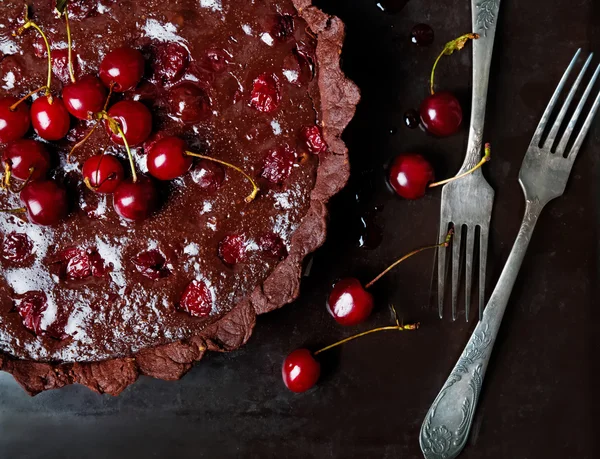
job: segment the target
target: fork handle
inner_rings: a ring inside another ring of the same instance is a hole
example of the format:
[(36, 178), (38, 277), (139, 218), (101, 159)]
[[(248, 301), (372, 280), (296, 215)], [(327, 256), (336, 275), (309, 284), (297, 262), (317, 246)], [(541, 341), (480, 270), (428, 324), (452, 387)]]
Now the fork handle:
[(422, 425), (419, 438), (422, 451), (426, 459), (451, 459), (457, 457), (466, 444), (484, 377), (495, 340), (513, 287), (536, 223), (544, 205), (539, 200), (527, 201), (525, 213), (521, 227), (510, 254), (496, 286), (485, 309), (482, 320), (479, 322), (454, 368), (429, 410)]
[(463, 164), (459, 173), (469, 170), (477, 164), (481, 158), (486, 107), (490, 70), (498, 15), (501, 0), (472, 0), (472, 23), (473, 31), (479, 34), (480, 38), (473, 41), (473, 77), (472, 108), (467, 153)]

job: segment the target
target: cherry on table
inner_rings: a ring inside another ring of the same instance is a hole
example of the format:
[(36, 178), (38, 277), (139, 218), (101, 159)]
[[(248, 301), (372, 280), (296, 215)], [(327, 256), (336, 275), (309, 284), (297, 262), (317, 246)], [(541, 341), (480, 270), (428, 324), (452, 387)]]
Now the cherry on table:
[(56, 141), (65, 137), (69, 130), (71, 120), (67, 109), (62, 99), (48, 96), (41, 96), (34, 101), (31, 107), (31, 113), (32, 123), (35, 130), (40, 137), (46, 140), (52, 141)]
[(451, 93), (446, 91), (442, 91), (428, 96), (422, 103), (420, 107), (420, 117), (423, 124), (427, 131), (438, 137), (446, 137), (457, 133), (462, 123), (463, 112), (459, 102), (455, 96)]
[(14, 110), (10, 108), (20, 100), (17, 97), (7, 96), (0, 98), (0, 143), (6, 143), (20, 139), (27, 133), (31, 124), (30, 111), (29, 106), (24, 103), (18, 104)]
[(411, 42), (419, 46), (427, 46), (432, 44), (434, 40), (434, 32), (430, 25), (424, 24), (416, 24), (411, 31)]
[[(118, 122), (130, 147), (143, 143), (150, 135), (152, 130), (152, 115), (149, 109), (141, 102), (125, 100), (115, 103), (108, 111), (108, 116)], [(112, 141), (120, 145), (125, 145), (120, 135), (112, 131), (109, 121), (105, 120), (106, 131), (111, 137)]]
[(66, 190), (53, 180), (45, 180), (41, 181), (34, 181), (27, 184), (20, 193), (20, 198), (27, 212), (29, 221), (36, 224), (46, 226), (54, 225), (58, 223), (66, 217), (68, 213), (68, 202)]
[(31, 256), (33, 251), (33, 243), (27, 235), (28, 234), (12, 232), (5, 237), (0, 248), (0, 256), (5, 259), (17, 263), (22, 262)]
[(263, 164), (261, 172), (261, 176), (270, 182), (276, 184), (281, 184), (290, 176), (297, 157), (296, 151), (288, 145), (282, 145), (282, 146), (269, 150), (263, 160)]
[(336, 282), (327, 302), (327, 310), (339, 324), (346, 326), (352, 326), (362, 323), (371, 314), (374, 305), (373, 296), (368, 292), (365, 289), (358, 279), (352, 278), (346, 278)]
[(50, 155), (42, 143), (29, 139), (19, 139), (8, 144), (5, 149), (2, 156), (3, 162), (10, 166), (11, 175), (21, 180), (37, 180), (45, 177), (50, 167)]
[(206, 51), (204, 58), (202, 62), (202, 68), (211, 72), (218, 74), (222, 73), (226, 71), (229, 65), (228, 55), (221, 49), (214, 48)]
[(415, 129), (419, 127), (420, 123), (420, 116), (419, 112), (414, 109), (410, 109), (405, 112), (404, 117), (404, 122), (407, 127), (411, 129)]
[(75, 83), (69, 84), (63, 88), (62, 97), (66, 107), (70, 114), (80, 119), (84, 120), (91, 119), (92, 115), (102, 110), (107, 96), (107, 91), (99, 79), (92, 75), (87, 75), (77, 80)]
[(154, 184), (151, 179), (145, 176), (138, 176), (136, 183), (131, 179), (127, 179), (121, 182), (115, 191), (113, 197), (113, 206), (118, 215), (127, 220), (132, 221), (140, 221), (146, 219), (153, 213), (157, 206), (158, 202), (158, 193)]
[(113, 193), (124, 179), (124, 169), (119, 159), (112, 155), (108, 154), (100, 154), (92, 157), (85, 161), (82, 170), (82, 174), (87, 186), (97, 193), (106, 194)]
[(302, 393), (312, 388), (317, 382), (320, 376), (320, 365), (311, 352), (307, 349), (301, 348), (290, 353), (283, 362), (282, 371), (282, 378), (287, 388), (291, 391), (297, 393)]
[(145, 62), (141, 53), (135, 49), (124, 47), (113, 50), (106, 54), (101, 63), (99, 71), (100, 78), (104, 84), (108, 87), (114, 84), (113, 90), (119, 92), (124, 92), (135, 88), (140, 81), (144, 73)]
[(154, 177), (160, 180), (171, 180), (181, 176), (191, 168), (193, 162), (193, 158), (186, 154), (186, 142), (177, 137), (170, 136), (157, 141), (150, 150), (147, 156), (147, 162), (148, 172)]
[(434, 182), (435, 178), (433, 167), (422, 155), (414, 153), (404, 153), (397, 156), (392, 163), (389, 172), (389, 182), (394, 191), (400, 196), (406, 199), (418, 199), (424, 196), (430, 183)]

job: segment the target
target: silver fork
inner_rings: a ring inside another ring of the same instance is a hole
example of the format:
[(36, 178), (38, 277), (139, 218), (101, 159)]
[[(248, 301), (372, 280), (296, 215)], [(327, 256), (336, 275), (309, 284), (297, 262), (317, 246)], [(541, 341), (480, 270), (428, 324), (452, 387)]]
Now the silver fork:
[[(458, 286), (461, 273), (460, 263), (462, 228), (466, 229), (465, 254), (465, 315), (468, 322), (470, 311), (472, 275), (476, 228), (479, 228), (479, 274), (478, 278), (479, 292), (479, 314), (481, 319), (484, 302), (488, 239), (489, 229), (494, 197), (494, 191), (487, 182), (480, 169), (465, 178), (446, 184), (442, 190), (439, 238), (442, 243), (451, 224), (455, 230), (452, 246), (452, 319), (456, 320), (457, 312)], [(479, 33), (480, 38), (473, 41), (473, 78), (472, 111), (466, 157), (458, 174), (468, 171), (480, 161), (481, 157), (486, 106), (490, 69), (500, 0), (472, 0), (472, 17), (473, 31)], [(446, 251), (438, 251), (438, 304), (440, 319), (443, 315), (446, 272)]]
[(559, 141), (558, 135), (568, 110), (583, 79), (592, 58), (590, 54), (564, 102), (545, 140), (543, 136), (552, 113), (581, 52), (578, 50), (562, 78), (544, 113), (524, 158), (519, 175), (519, 181), (524, 193), (526, 206), (522, 224), (508, 259), (484, 312), (483, 317), (476, 327), (466, 347), (446, 382), (426, 415), (420, 434), (420, 443), (424, 456), (428, 459), (454, 459), (464, 447), (471, 425), (475, 408), (494, 343), (513, 287), (536, 223), (542, 210), (547, 203), (563, 194), (575, 159), (600, 105), (600, 92), (597, 96), (575, 140), (566, 157), (568, 143), (575, 132), (576, 125), (600, 72), (600, 66), (597, 67)]

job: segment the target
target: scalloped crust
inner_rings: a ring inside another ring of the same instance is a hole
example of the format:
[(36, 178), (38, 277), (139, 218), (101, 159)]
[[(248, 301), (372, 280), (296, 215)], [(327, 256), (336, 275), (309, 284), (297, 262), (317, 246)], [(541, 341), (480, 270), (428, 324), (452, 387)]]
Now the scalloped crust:
[(293, 235), (288, 257), (278, 265), (268, 278), (252, 292), (250, 296), (238, 304), (227, 314), (196, 335), (186, 340), (146, 349), (132, 356), (92, 363), (45, 363), (14, 359), (0, 352), (0, 369), (12, 374), (16, 380), (30, 395), (76, 383), (82, 384), (99, 393), (107, 393), (116, 396), (142, 374), (166, 380), (178, 380), (208, 351), (232, 351), (245, 344), (250, 337), (258, 315), (272, 311), (298, 298), (303, 262), (306, 256), (321, 246), (325, 239), (328, 213), (327, 202), (346, 185), (349, 175), (348, 151), (340, 136), (353, 117), (360, 98), (359, 90), (340, 70), (340, 55), (345, 34), (344, 25), (339, 18), (327, 15), (311, 5), (311, 0), (291, 0), (317, 38), (316, 56), (319, 70), (317, 83), (319, 91), (315, 99), (320, 101), (323, 132), (331, 152), (322, 157), (318, 168), (316, 183), (311, 195), (311, 205), (301, 224)]

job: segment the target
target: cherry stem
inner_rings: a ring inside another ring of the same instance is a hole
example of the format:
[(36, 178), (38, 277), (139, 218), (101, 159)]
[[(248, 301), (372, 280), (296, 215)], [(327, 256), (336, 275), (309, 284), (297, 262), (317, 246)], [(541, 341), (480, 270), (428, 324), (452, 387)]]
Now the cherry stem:
[(245, 172), (240, 168), (224, 161), (208, 156), (203, 155), (195, 153), (188, 151), (185, 152), (186, 155), (199, 158), (218, 163), (235, 170), (242, 174), (251, 184), (253, 188), (251, 194), (246, 197), (245, 200), (248, 203), (254, 200), (259, 192), (259, 188), (253, 179)]
[(483, 157), (478, 164), (469, 170), (454, 177), (437, 182), (432, 183), (427, 186), (430, 188), (440, 186), (454, 181), (464, 177), (471, 174), (475, 171), (483, 166), (487, 162), (491, 161), (491, 147), (490, 143), (486, 143), (484, 148), (485, 153)]
[(114, 85), (115, 87), (115, 82), (111, 82), (110, 87), (109, 85), (109, 90), (103, 109), (104, 113), (107, 109), (110, 101), (110, 99), (113, 93)]
[(441, 58), (445, 55), (450, 55), (457, 51), (462, 49), (469, 40), (479, 39), (479, 35), (475, 33), (469, 33), (461, 36), (447, 43), (442, 51), (435, 61), (431, 72), (430, 83), (430, 91), (433, 96), (434, 92), (434, 76), (436, 68)]
[(4, 170), (4, 176), (2, 182), (2, 186), (5, 190), (6, 189), (10, 190), (11, 167), (9, 163), (5, 163)]
[(395, 325), (391, 326), (380, 327), (363, 332), (357, 334), (349, 337), (327, 346), (313, 353), (315, 356), (321, 353), (343, 344), (358, 338), (366, 335), (383, 331), (389, 331), (393, 330), (400, 331), (406, 331), (419, 329), (420, 323), (408, 324), (400, 324), (395, 308), (391, 306), (392, 311), (394, 315), (395, 321)]
[(17, 214), (22, 213), (26, 213), (27, 209), (23, 207), (19, 208), (13, 209), (0, 209), (0, 213), (15, 213)]
[(64, 12), (66, 32), (67, 32), (68, 54), (68, 67), (70, 78), (72, 83), (76, 82), (72, 57), (72, 42), (70, 26), (69, 20), (68, 9), (68, 4)]
[(47, 92), (47, 86), (43, 86), (31, 92), (24, 96), (16, 102), (11, 106), (9, 108), (10, 111), (15, 111), (18, 105), (20, 104), (37, 93), (41, 91), (46, 90)]
[(35, 167), (30, 167), (29, 170), (29, 174), (27, 178), (24, 182), (19, 188), (15, 190), (10, 190), (15, 193), (20, 193), (27, 185), (31, 180), (32, 177), (35, 170)]
[(453, 234), (452, 228), (447, 234), (444, 242), (434, 245), (423, 247), (415, 250), (405, 255), (396, 261), (376, 277), (372, 281), (365, 285), (365, 289), (369, 288), (376, 282), (395, 267), (407, 259), (418, 253), (431, 249), (435, 249), (443, 247), (448, 247)]
[[(26, 29), (33, 27), (41, 36), (45, 44), (47, 52), (48, 62), (48, 70), (47, 83), (45, 87), (39, 89), (46, 89), (46, 95), (50, 97), (50, 90), (52, 74), (52, 66), (51, 49), (47, 37), (41, 29), (36, 23), (29, 19), (28, 6), (25, 6), (24, 19), (25, 23), (17, 30), (17, 35), (21, 35)], [(21, 101), (14, 105), (18, 105)]]
[(69, 152), (67, 156), (67, 163), (70, 163), (75, 150), (79, 148), (84, 144), (86, 143), (89, 138), (93, 133), (99, 124), (96, 122), (88, 132), (82, 140), (75, 144)]
[[(111, 179), (115, 177), (116, 173), (112, 173), (102, 181), (96, 186), (93, 186), (90, 181), (88, 177), (84, 177), (84, 182), (85, 184), (90, 190), (95, 192), (98, 189), (106, 182)], [(98, 163), (97, 168), (95, 172), (97, 177), (99, 173), (100, 168), (102, 159), (104, 158), (104, 154)]]
[(100, 115), (102, 118), (107, 120), (110, 128), (114, 133), (119, 135), (123, 141), (125, 148), (127, 152), (131, 170), (132, 174), (132, 182), (135, 183), (137, 182), (137, 174), (135, 169), (135, 165), (132, 153), (125, 135), (118, 121), (111, 117), (104, 111)]

